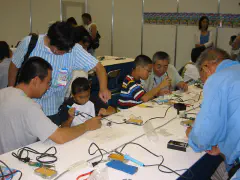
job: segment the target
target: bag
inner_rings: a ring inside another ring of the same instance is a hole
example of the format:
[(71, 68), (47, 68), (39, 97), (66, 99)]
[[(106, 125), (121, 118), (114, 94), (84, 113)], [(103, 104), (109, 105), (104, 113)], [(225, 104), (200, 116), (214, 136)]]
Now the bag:
[(28, 60), (29, 57), (31, 53), (35, 47), (37, 43), (38, 39), (38, 35), (36, 34), (32, 34), (30, 42), (28, 46), (28, 48), (27, 52), (24, 57), (24, 59), (21, 65), (21, 66), (18, 71), (16, 78), (15, 86), (18, 84), (20, 76), (21, 70), (23, 66)]
[(100, 40), (101, 36), (97, 30), (96, 38), (93, 40), (92, 41), (91, 47), (95, 50), (96, 49), (100, 46)]

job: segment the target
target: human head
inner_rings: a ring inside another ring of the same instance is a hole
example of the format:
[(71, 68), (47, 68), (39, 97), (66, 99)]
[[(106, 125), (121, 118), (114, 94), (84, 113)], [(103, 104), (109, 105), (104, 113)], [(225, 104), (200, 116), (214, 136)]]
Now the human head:
[(144, 55), (140, 55), (136, 57), (134, 61), (134, 69), (139, 77), (143, 80), (147, 80), (147, 79), (149, 75), (152, 71), (152, 62), (150, 58), (148, 56)]
[(82, 105), (83, 105), (89, 101), (90, 95), (90, 87), (89, 83), (87, 79), (82, 77), (79, 77), (77, 78), (73, 81), (71, 89), (73, 98), (76, 103)]
[(50, 47), (49, 47), (52, 52), (57, 55), (62, 55), (66, 53), (71, 51), (75, 44), (74, 42), (73, 27), (69, 24), (65, 22), (56, 22), (50, 26), (47, 35), (48, 37), (50, 42), (49, 43)]
[(23, 66), (21, 70), (19, 80), (19, 84), (23, 84), (28, 85), (29, 88), (31, 88), (32, 98), (40, 98), (48, 89), (51, 85), (52, 75), (52, 67), (48, 62), (43, 59), (39, 57), (31, 57)]
[(87, 25), (91, 23), (92, 19), (90, 14), (86, 13), (85, 13), (83, 14), (82, 15), (82, 19), (84, 24)]
[(77, 22), (74, 17), (69, 17), (71, 18), (68, 18), (66, 22), (70, 24), (70, 25), (74, 27), (75, 26), (77, 26)]
[(237, 37), (238, 36), (234, 35), (230, 37), (229, 45), (232, 46), (232, 44), (235, 40)]
[(199, 30), (207, 30), (208, 28), (209, 22), (209, 18), (206, 16), (202, 16), (199, 21)]
[(90, 45), (91, 41), (90, 36), (87, 30), (82, 26), (78, 26), (74, 28), (74, 37), (75, 43), (79, 43), (86, 51)]
[(153, 56), (153, 71), (156, 76), (160, 77), (166, 73), (168, 69), (168, 65), (170, 61), (170, 57), (169, 56), (166, 52), (160, 51), (156, 52)]
[(205, 83), (208, 78), (213, 74), (215, 73), (217, 67), (223, 60), (230, 59), (230, 55), (225, 51), (219, 48), (210, 48), (212, 49), (208, 49), (201, 53), (201, 54), (197, 61), (197, 67), (199, 71), (202, 82)]
[(192, 49), (191, 56), (191, 61), (194, 63), (198, 62), (197, 61), (197, 60), (201, 54), (206, 48), (203, 46), (199, 47), (197, 47)]
[(11, 54), (11, 51), (8, 44), (4, 41), (0, 41), (0, 62), (4, 59), (6, 58), (10, 58)]

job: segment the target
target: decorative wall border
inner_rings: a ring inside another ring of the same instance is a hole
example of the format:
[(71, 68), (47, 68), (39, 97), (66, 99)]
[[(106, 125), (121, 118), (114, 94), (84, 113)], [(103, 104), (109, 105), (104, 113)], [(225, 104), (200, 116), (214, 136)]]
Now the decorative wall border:
[(145, 13), (144, 14), (144, 23), (147, 24), (168, 25), (177, 25), (194, 26), (198, 26), (198, 20), (199, 20), (201, 16), (207, 16), (209, 19), (209, 26), (216, 27), (240, 28), (240, 14), (228, 14), (208, 13), (184, 13), (186, 12), (178, 13), (166, 13), (158, 12), (160, 13), (152, 12), (147, 12)]

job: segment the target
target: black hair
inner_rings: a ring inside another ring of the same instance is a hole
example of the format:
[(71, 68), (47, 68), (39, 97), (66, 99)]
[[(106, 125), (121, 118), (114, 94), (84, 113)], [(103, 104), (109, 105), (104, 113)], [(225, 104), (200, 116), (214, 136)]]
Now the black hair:
[(83, 13), (85, 14), (82, 14), (82, 18), (85, 18), (91, 21), (92, 21), (91, 15), (87, 13)]
[(88, 91), (90, 88), (89, 82), (86, 78), (80, 77), (79, 77), (75, 79), (72, 83), (71, 91), (73, 95), (77, 94), (78, 93)]
[(230, 37), (230, 39), (233, 43), (237, 37), (238, 36), (234, 35)]
[(68, 18), (66, 22), (73, 26), (77, 26), (77, 22), (74, 17), (69, 17), (71, 18)]
[(165, 52), (161, 51), (156, 52), (153, 56), (153, 63), (156, 63), (157, 60), (166, 60), (170, 61), (170, 59), (169, 55)]
[[(202, 21), (206, 19), (208, 22), (209, 25), (209, 18), (206, 16), (202, 16), (199, 20), (199, 30), (203, 29), (202, 28), (202, 24), (201, 26)], [(208, 29), (208, 24), (207, 27), (206, 29)]]
[(58, 50), (66, 51), (67, 52), (71, 50), (75, 44), (74, 39), (73, 31), (73, 27), (69, 24), (65, 22), (57, 22), (55, 23), (49, 27), (49, 29), (47, 35), (49, 37), (50, 41), (50, 45), (56, 46)]
[(199, 58), (202, 52), (206, 49), (205, 46), (200, 46), (202, 47), (197, 47), (192, 49), (191, 54), (191, 59), (193, 63), (196, 63), (198, 58)]
[(32, 57), (22, 66), (19, 79), (19, 83), (29, 84), (32, 79), (38, 76), (41, 80), (44, 80), (48, 75), (48, 70), (52, 70), (52, 65), (43, 59), (39, 57)]
[(5, 58), (10, 58), (10, 49), (8, 44), (4, 41), (0, 41), (0, 60), (3, 60)]
[(76, 26), (78, 27), (74, 27), (74, 37), (75, 43), (80, 43), (78, 42), (83, 41), (83, 43), (89, 42), (90, 44), (91, 40), (91, 37), (86, 29), (82, 26)]
[(134, 61), (134, 68), (136, 68), (138, 66), (142, 66), (142, 67), (146, 66), (153, 63), (152, 62), (152, 61), (148, 56), (144, 55), (140, 55), (136, 57)]

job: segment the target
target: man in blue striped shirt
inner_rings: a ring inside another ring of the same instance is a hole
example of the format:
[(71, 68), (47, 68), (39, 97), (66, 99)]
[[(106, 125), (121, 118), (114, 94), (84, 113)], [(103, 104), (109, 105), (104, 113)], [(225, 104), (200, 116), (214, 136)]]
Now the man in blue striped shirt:
[[(99, 63), (97, 59), (92, 56), (83, 49), (81, 45), (74, 43), (73, 29), (70, 25), (65, 22), (55, 22), (49, 29), (47, 35), (39, 35), (38, 41), (35, 48), (30, 55), (30, 57), (35, 56), (41, 57), (47, 61), (51, 64), (53, 68), (52, 79), (52, 84), (49, 90), (43, 95), (41, 99), (35, 99), (42, 107), (45, 114), (55, 123), (59, 126), (58, 107), (63, 103), (65, 94), (70, 82), (73, 70), (83, 70), (87, 72), (93, 69), (95, 70), (99, 80), (100, 88), (99, 96), (105, 103), (111, 98), (111, 94), (107, 87), (107, 76), (105, 68)], [(27, 35), (21, 42), (14, 54), (9, 70), (9, 86), (13, 86), (15, 84), (17, 71), (20, 68), (28, 48), (31, 37)]]

